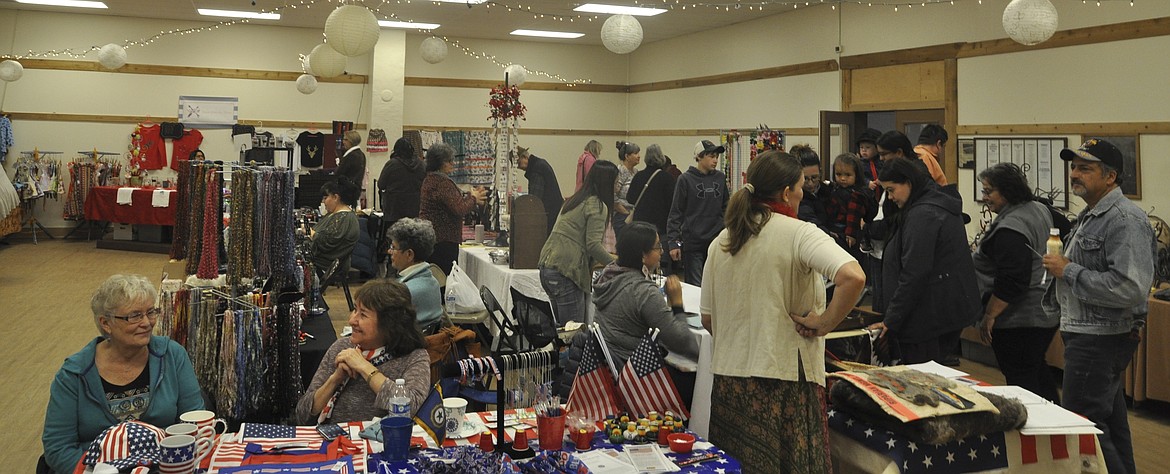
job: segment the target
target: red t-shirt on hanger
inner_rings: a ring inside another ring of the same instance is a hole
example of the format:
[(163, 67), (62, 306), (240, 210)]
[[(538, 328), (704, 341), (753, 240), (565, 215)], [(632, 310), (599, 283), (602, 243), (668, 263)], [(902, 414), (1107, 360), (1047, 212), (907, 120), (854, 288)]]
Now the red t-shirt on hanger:
[(192, 152), (199, 148), (203, 140), (202, 134), (196, 129), (185, 129), (182, 138), (172, 140), (172, 149), (171, 168), (178, 171), (180, 160), (188, 160)]
[(167, 164), (167, 160), (165, 143), (160, 134), (161, 127), (157, 124), (146, 126), (140, 124), (139, 131), (142, 137), (141, 149), (140, 153), (143, 155), (143, 164), (141, 168), (145, 170), (156, 170), (164, 168)]

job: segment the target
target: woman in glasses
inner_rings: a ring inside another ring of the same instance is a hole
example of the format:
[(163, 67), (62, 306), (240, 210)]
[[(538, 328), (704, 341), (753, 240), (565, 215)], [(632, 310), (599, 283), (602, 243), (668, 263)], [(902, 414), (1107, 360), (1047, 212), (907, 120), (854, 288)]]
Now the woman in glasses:
[(52, 383), (42, 439), (47, 464), (57, 473), (72, 472), (90, 443), (106, 428), (124, 421), (138, 420), (162, 427), (176, 423), (183, 412), (202, 409), (204, 404), (189, 356), (182, 346), (166, 337), (152, 335), (159, 313), (156, 290), (146, 278), (138, 275), (114, 275), (107, 279), (92, 296), (91, 303), (95, 324), (101, 335), (66, 360)]

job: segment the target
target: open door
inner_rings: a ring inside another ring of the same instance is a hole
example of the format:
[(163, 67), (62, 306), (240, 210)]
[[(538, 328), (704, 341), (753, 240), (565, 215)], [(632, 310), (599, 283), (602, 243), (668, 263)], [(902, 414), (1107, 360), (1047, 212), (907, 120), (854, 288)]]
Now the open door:
[(853, 142), (860, 133), (867, 128), (867, 113), (862, 112), (820, 111), (819, 138), (819, 152), (822, 163), (822, 177), (830, 180), (832, 176), (830, 168), (834, 157), (841, 153), (849, 151), (855, 152)]

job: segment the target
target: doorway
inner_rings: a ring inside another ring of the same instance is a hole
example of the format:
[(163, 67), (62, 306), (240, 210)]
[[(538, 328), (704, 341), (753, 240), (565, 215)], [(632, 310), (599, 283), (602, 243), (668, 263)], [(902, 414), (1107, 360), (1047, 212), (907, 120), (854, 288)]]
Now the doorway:
[[(872, 111), (858, 112), (821, 111), (819, 135), (822, 160), (822, 176), (831, 176), (830, 168), (833, 158), (843, 152), (857, 152), (855, 142), (856, 138), (867, 128), (873, 128), (883, 133), (892, 130), (902, 131), (915, 145), (924, 127), (931, 124), (943, 126), (945, 117), (944, 109), (918, 109), (912, 110)], [(957, 182), (957, 166), (945, 157), (940, 157), (940, 163), (950, 182)]]

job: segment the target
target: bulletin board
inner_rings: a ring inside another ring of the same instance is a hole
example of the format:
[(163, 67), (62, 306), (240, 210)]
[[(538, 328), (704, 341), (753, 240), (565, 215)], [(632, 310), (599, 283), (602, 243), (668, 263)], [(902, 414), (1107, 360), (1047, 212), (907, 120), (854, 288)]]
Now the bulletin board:
[[(1010, 162), (1019, 166), (1024, 172), (1029, 184), (1036, 195), (1053, 197), (1053, 206), (1067, 210), (1068, 199), (1067, 168), (1059, 157), (1060, 151), (1067, 147), (1067, 138), (1025, 137), (1014, 137), (1010, 138), (975, 138), (975, 165), (976, 173), (1002, 162)], [(974, 184), (974, 195), (977, 201), (982, 201), (982, 183), (976, 178)]]

